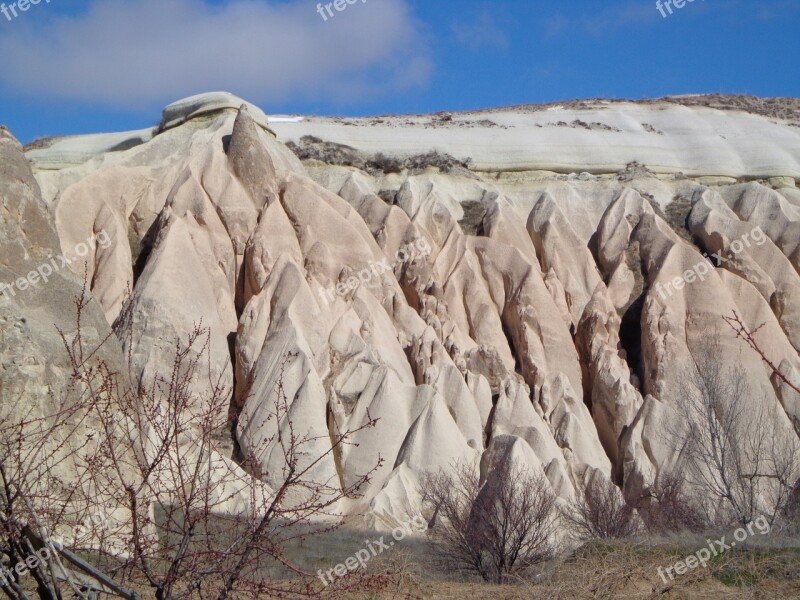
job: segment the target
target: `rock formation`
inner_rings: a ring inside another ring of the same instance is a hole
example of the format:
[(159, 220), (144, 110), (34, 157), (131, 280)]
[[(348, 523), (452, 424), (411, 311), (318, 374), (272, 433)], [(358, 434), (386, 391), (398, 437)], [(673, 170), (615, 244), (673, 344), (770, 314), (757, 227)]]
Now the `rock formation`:
[[(4, 278), (20, 275), (15, 265), (28, 253), (70, 248), (93, 232), (108, 231), (110, 244), (92, 249), (84, 262), (91, 290), (106, 318), (96, 311), (97, 329), (129, 327), (133, 335), (122, 339), (121, 350), (132, 362), (134, 385), (149, 385), (179, 341), (199, 322), (210, 329), (209, 372), (230, 397), (238, 444), (258, 449), (258, 471), (269, 485), (283, 458), (276, 446), (260, 444), (290, 424), (268, 420), (265, 413), (279, 382), (290, 400), (291, 426), (315, 439), (314, 449), (324, 449), (332, 432), (356, 429), (373, 417), (379, 422), (314, 469), (314, 478), (343, 487), (384, 459), (363, 496), (339, 508), (377, 527), (392, 526), (417, 507), (423, 474), (456, 464), (513, 459), (545, 475), (560, 499), (571, 500), (590, 478), (606, 477), (635, 499), (675, 463), (675, 449), (663, 435), (666, 422), (679, 420), (674, 404), (683, 377), (712, 333), (718, 336), (726, 365), (745, 370), (750, 386), (774, 408), (774, 427), (800, 432), (800, 397), (776, 379), (722, 321), (735, 310), (752, 329), (760, 324), (767, 356), (795, 378), (800, 371), (800, 222), (800, 132), (771, 118), (700, 108), (602, 103), (587, 108), (521, 109), (436, 117), (271, 122), (259, 109), (227, 94), (210, 94), (171, 104), (157, 129), (108, 138), (67, 138), (27, 152), (56, 230), (29, 175), (18, 151), (1, 155), (2, 181), (18, 181), (17, 205), (4, 204), (2, 237)], [(308, 135), (364, 158), (357, 168), (291, 152)], [(30, 339), (29, 328), (51, 315), (15, 327), (16, 312), (4, 309), (4, 329)], [(210, 393), (208, 377), (192, 382), (199, 402)], [(66, 293), (52, 286), (46, 308), (52, 312)], [(20, 360), (16, 344), (3, 343), (4, 360)], [(44, 348), (38, 352), (36, 373), (47, 371)], [(559, 127), (578, 120), (607, 127)], [(637, 160), (648, 169), (625, 167)], [(723, 140), (720, 132), (740, 132)]]

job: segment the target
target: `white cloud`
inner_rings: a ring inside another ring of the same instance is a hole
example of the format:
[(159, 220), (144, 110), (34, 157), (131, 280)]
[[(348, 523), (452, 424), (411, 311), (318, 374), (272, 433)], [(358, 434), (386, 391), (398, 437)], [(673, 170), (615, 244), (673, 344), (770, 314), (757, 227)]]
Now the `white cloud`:
[(363, 0), (323, 22), (311, 0), (231, 0), (223, 5), (212, 5), (203, 0), (92, 0), (88, 10), (77, 16), (51, 16), (35, 20), (32, 12), (0, 31), (0, 55), (5, 56), (0, 81), (10, 90), (47, 99), (73, 99), (122, 109), (139, 108), (210, 90), (225, 89), (258, 103), (321, 98), (345, 102), (424, 84), (430, 79), (432, 64), (406, 0)]
[(545, 19), (544, 21), (546, 36), (550, 38), (556, 37), (569, 28), (570, 22), (568, 18), (561, 14), (558, 13)]
[(623, 2), (611, 5), (607, 3), (603, 4), (596, 10), (587, 15), (585, 10), (580, 16), (568, 17), (560, 13), (548, 17), (544, 22), (545, 33), (548, 38), (558, 37), (564, 34), (573, 36), (577, 33), (585, 33), (597, 37), (604, 37), (621, 29), (632, 28), (654, 23), (662, 19), (656, 8), (655, 3), (643, 2), (639, 0), (627, 0)]
[(483, 11), (471, 21), (460, 21), (453, 24), (452, 29), (456, 41), (461, 45), (475, 51), (483, 47), (492, 47), (504, 50), (509, 46), (508, 36), (497, 23), (493, 15), (487, 11)]

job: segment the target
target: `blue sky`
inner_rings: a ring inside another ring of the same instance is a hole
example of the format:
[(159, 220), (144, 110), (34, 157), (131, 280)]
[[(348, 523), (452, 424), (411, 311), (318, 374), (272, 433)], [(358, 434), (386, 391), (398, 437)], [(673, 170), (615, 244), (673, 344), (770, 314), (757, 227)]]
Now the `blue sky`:
[(323, 21), (314, 0), (42, 0), (10, 20), (0, 14), (0, 119), (23, 143), (40, 136), (143, 128), (157, 123), (161, 108), (173, 100), (204, 91), (227, 90), (259, 105), (267, 112), (336, 115), (431, 112), (598, 97), (637, 98), (689, 93), (743, 93), (762, 96), (800, 96), (800, 35), (800, 0), (696, 0), (663, 19), (653, 0), (577, 0), (570, 2), (534, 0), (365, 0)]

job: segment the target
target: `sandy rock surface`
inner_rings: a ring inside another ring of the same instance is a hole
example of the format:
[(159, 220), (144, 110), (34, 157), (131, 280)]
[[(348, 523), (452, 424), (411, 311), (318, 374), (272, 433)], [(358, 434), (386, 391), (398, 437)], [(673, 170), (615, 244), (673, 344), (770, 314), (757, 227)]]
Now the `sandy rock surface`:
[[(100, 229), (109, 232), (110, 244), (92, 251), (86, 262), (93, 295), (105, 314), (103, 325), (129, 325), (134, 334), (121, 345), (134, 367), (134, 384), (149, 385), (178, 341), (199, 321), (211, 331), (207, 370), (231, 398), (231, 412), (237, 444), (258, 453), (257, 473), (271, 486), (284, 461), (274, 433), (291, 425), (268, 419), (278, 384), (288, 397), (292, 427), (313, 439), (308, 452), (323, 452), (335, 431), (355, 430), (374, 417), (378, 425), (359, 432), (352, 444), (314, 466), (313, 478), (339, 490), (384, 460), (360, 498), (339, 507), (375, 527), (391, 527), (419, 507), (419, 481), (429, 470), (512, 460), (544, 475), (563, 502), (575, 497), (592, 477), (612, 479), (631, 499), (642, 493), (675, 463), (675, 448), (663, 434), (664, 426), (679, 419), (674, 403), (682, 382), (710, 335), (718, 336), (724, 364), (746, 371), (752, 389), (773, 410), (774, 426), (797, 436), (800, 403), (726, 327), (723, 317), (736, 311), (752, 329), (761, 324), (766, 354), (787, 373), (800, 374), (800, 192), (800, 130), (766, 115), (673, 104), (608, 103), (437, 116), (271, 121), (261, 110), (227, 94), (212, 94), (179, 101), (166, 109), (160, 129), (127, 148), (109, 150), (110, 139), (68, 138), (28, 152), (37, 179), (23, 179), (22, 206), (4, 209), (2, 266), (14, 275), (27, 254), (69, 247)], [(355, 166), (297, 153), (302, 136), (314, 135), (333, 157), (361, 152)], [(20, 210), (30, 211), (28, 234), (10, 226)], [(428, 155), (426, 165), (407, 158), (432, 151), (449, 154), (457, 163)], [(199, 402), (210, 393), (206, 377), (192, 382)], [(23, 169), (18, 147), (0, 168)], [(37, 181), (44, 199), (33, 208)], [(387, 156), (401, 162), (380, 167)]]

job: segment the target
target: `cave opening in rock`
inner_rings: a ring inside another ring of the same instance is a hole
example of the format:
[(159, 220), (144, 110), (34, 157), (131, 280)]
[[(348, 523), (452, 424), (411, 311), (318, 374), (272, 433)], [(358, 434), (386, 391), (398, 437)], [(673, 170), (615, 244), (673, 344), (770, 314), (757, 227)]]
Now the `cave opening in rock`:
[(642, 338), (641, 317), (645, 299), (647, 294), (643, 292), (636, 299), (625, 311), (622, 316), (619, 335), (620, 345), (625, 352), (625, 359), (631, 372), (636, 375), (639, 381), (643, 381), (642, 344), (641, 342)]

